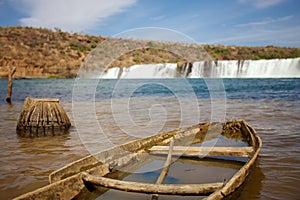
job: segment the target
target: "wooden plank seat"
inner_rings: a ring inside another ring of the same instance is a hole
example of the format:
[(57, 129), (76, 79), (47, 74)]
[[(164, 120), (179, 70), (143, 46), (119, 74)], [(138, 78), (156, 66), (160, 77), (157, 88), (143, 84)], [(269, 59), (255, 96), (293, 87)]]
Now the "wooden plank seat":
[[(172, 155), (181, 156), (199, 157), (212, 156), (225, 156), (244, 157), (250, 157), (254, 152), (253, 147), (201, 147), (189, 146), (191, 147), (183, 146), (174, 146), (173, 149)], [(150, 152), (148, 153), (156, 154), (160, 154), (167, 155), (169, 150), (169, 146), (154, 146), (146, 151)]]

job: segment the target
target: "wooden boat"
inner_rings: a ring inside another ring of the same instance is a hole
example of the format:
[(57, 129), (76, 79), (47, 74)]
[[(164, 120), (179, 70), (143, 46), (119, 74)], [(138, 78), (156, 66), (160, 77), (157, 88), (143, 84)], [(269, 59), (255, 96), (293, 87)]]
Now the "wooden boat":
[[(108, 149), (81, 159), (70, 164), (50, 174), (49, 177), (50, 184), (46, 186), (20, 196), (15, 199), (79, 199), (94, 198), (106, 192), (110, 189), (120, 190), (131, 192), (151, 194), (151, 199), (157, 199), (159, 195), (172, 195), (205, 196), (206, 199), (229, 199), (236, 191), (240, 189), (248, 176), (257, 158), (262, 145), (261, 140), (253, 128), (252, 129), (244, 120), (223, 123), (204, 123), (185, 128), (181, 128), (170, 131), (163, 132), (147, 138), (135, 140), (125, 144)], [(221, 163), (220, 166), (226, 167), (227, 159), (234, 160), (242, 159), (244, 162), (237, 170), (229, 180), (221, 180), (211, 183), (200, 183), (186, 184), (170, 184), (162, 183), (167, 174), (170, 166), (177, 162), (181, 162), (181, 159), (210, 166), (213, 163)], [(127, 176), (147, 163), (149, 163), (153, 157), (166, 158), (165, 163), (157, 180), (155, 183), (150, 183), (122, 180)], [(247, 145), (230, 147), (217, 144), (209, 146), (203, 141), (212, 141), (220, 136), (224, 138), (229, 138), (233, 141), (241, 141)]]

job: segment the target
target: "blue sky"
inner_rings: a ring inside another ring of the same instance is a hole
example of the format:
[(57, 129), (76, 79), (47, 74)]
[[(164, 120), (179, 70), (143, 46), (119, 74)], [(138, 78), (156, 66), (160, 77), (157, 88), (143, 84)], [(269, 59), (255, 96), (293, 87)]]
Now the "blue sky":
[[(151, 27), (158, 27), (175, 30), (192, 38), (198, 43), (205, 44), (214, 44), (260, 46), (270, 45), (283, 46), (300, 47), (300, 0), (188, 0), (0, 0), (0, 26), (17, 26), (15, 25), (52, 28), (57, 27), (65, 31), (107, 36), (112, 36), (121, 32), (136, 28)], [(172, 40), (172, 36), (168, 39)]]

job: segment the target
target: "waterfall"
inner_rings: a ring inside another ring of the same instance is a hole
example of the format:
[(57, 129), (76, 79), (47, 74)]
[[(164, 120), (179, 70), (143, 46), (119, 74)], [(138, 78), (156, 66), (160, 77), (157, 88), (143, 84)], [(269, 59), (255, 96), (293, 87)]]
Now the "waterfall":
[(217, 63), (215, 77), (220, 77), (224, 78), (229, 77), (238, 77), (239, 71), (239, 61), (237, 60), (230, 60), (226, 61), (222, 60), (223, 61), (218, 61)]
[(156, 64), (134, 65), (127, 68), (123, 67), (123, 71), (116, 67), (108, 70), (100, 77), (109, 79), (124, 78), (130, 79), (145, 78), (174, 78), (178, 77), (197, 78), (300, 78), (300, 58), (294, 58), (290, 59), (281, 59), (259, 60), (223, 60), (215, 62), (213, 61), (203, 61), (188, 63), (177, 70), (177, 64), (175, 63)]
[(191, 63), (186, 63), (186, 65), (185, 63), (181, 69), (181, 73), (182, 77), (186, 77), (184, 78), (188, 77), (188, 73), (189, 74), (191, 69), (189, 68), (191, 67), (190, 64)]
[(123, 68), (123, 72), (121, 76), (121, 78), (133, 79), (140, 78), (150, 78), (148, 79), (155, 78), (173, 78), (177, 77), (177, 64), (175, 63), (167, 63), (163, 64), (152, 64), (138, 65), (134, 65), (128, 68)]
[(235, 60), (223, 61), (218, 61), (217, 69), (217, 73), (215, 77), (226, 78), (285, 78), (300, 77), (300, 58), (295, 58), (293, 59), (281, 59), (259, 60), (245, 60), (240, 62)]
[(186, 77), (191, 78), (195, 78), (210, 77), (214, 77), (215, 71), (215, 62), (213, 61), (198, 61), (200, 62), (195, 62), (192, 64), (192, 68), (191, 73)]
[(201, 77), (204, 73), (204, 63), (206, 62), (202, 61), (198, 61), (200, 62), (195, 62), (192, 64), (192, 68), (191, 73), (187, 76), (185, 77), (192, 78), (196, 78)]
[(119, 75), (120, 69), (119, 67), (113, 67), (115, 68), (111, 68), (106, 71), (108, 72), (104, 72), (101, 76), (101, 78), (106, 79), (117, 79)]

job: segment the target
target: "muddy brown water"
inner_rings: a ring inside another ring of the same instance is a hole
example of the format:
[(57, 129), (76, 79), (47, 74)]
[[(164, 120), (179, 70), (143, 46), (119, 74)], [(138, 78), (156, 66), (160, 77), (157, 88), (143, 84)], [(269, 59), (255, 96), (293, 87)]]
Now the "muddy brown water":
[[(299, 101), (292, 101), (276, 99), (247, 100), (235, 99), (227, 99), (226, 119), (244, 119), (255, 128), (264, 143), (258, 159), (249, 179), (241, 195), (240, 199), (244, 200), (249, 199), (299, 199), (298, 190), (300, 178), (300, 122), (300, 106)], [(88, 139), (84, 140), (85, 145), (82, 144), (82, 138), (93, 138), (93, 129), (79, 130), (73, 126), (68, 135), (52, 137), (30, 138), (24, 138), (17, 136), (15, 131), (17, 119), (23, 104), (18, 102), (12, 105), (0, 104), (0, 139), (1, 143), (0, 150), (0, 199), (10, 199), (48, 184), (48, 177), (49, 173), (89, 154), (88, 150), (92, 151), (107, 148), (108, 146), (97, 139)], [(114, 120), (110, 118), (109, 107), (109, 101), (98, 101), (95, 106), (100, 110), (96, 112), (99, 121), (109, 127), (105, 129), (108, 139), (115, 144), (121, 144), (134, 138), (130, 135), (121, 133), (120, 129), (114, 125)], [(168, 103), (167, 110), (168, 112), (166, 129), (176, 128), (179, 123), (178, 104), (174, 103), (170, 99), (166, 99), (161, 102)], [(199, 100), (199, 107), (201, 111), (203, 121), (209, 120), (210, 103), (208, 99)], [(136, 123), (141, 125), (143, 122), (147, 122), (151, 117), (143, 115), (139, 112), (136, 112), (133, 117)], [(62, 102), (63, 106), (66, 110), (71, 119), (73, 125), (75, 124), (72, 112), (72, 106), (71, 102)], [(213, 174), (215, 168), (206, 168), (207, 174), (201, 174), (202, 179)], [(114, 196), (110, 196), (108, 192), (98, 199), (112, 199)], [(152, 116), (159, 115), (159, 109), (152, 109)], [(146, 105), (142, 103), (136, 107), (137, 111)], [(141, 196), (128, 196), (132, 199), (140, 199)], [(192, 116), (180, 120), (192, 121)], [(112, 194), (117, 197), (122, 196), (120, 192)], [(151, 102), (151, 97), (146, 99)], [(150, 128), (145, 125), (144, 129)], [(88, 117), (82, 120), (89, 120)], [(145, 199), (150, 199), (147, 195)], [(125, 116), (123, 120), (127, 120)]]

